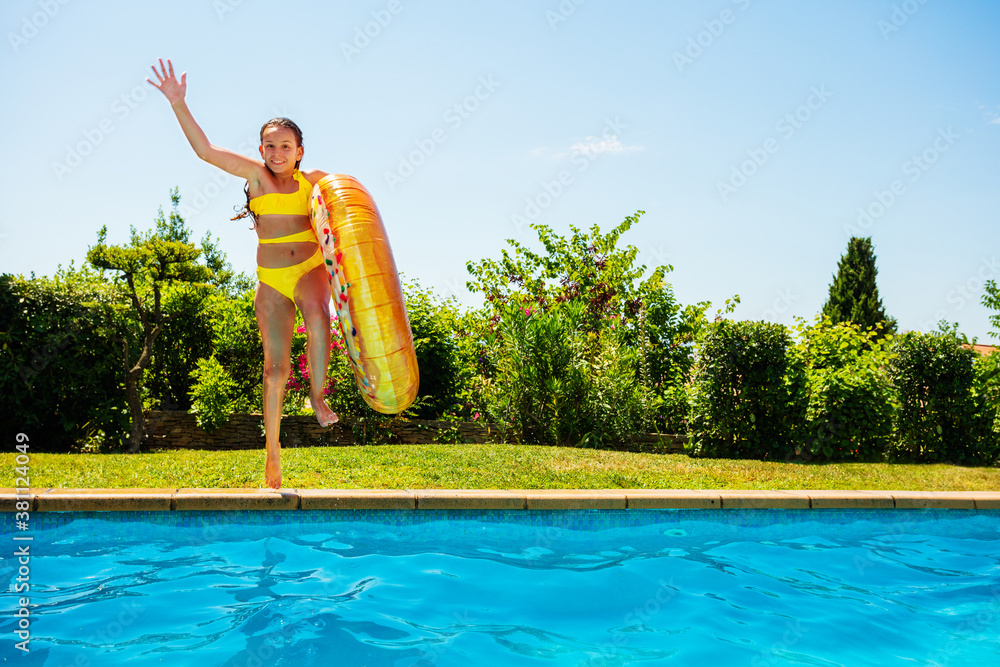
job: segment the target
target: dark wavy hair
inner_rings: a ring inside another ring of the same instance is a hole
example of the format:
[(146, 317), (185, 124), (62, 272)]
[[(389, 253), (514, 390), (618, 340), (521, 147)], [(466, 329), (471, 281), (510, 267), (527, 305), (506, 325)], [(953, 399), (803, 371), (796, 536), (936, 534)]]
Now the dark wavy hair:
[[(298, 147), (304, 146), (302, 134), (301, 130), (295, 122), (285, 117), (276, 117), (266, 122), (261, 128), (259, 135), (261, 145), (263, 142), (263, 134), (268, 128), (283, 127), (292, 131), (296, 139)], [(247, 183), (244, 189), (246, 197), (246, 201), (231, 220), (237, 220), (246, 217), (250, 217), (254, 224), (254, 229), (257, 223), (256, 216), (250, 209), (249, 183)], [(299, 168), (301, 160), (295, 162), (295, 169)]]

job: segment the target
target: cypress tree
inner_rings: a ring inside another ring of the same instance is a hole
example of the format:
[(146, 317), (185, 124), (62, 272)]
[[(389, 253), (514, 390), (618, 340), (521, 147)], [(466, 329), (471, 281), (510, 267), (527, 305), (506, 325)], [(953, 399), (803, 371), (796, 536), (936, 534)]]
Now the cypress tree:
[(829, 319), (834, 323), (850, 321), (859, 325), (864, 329), (874, 328), (880, 337), (894, 333), (896, 329), (896, 320), (886, 316), (884, 307), (880, 299), (876, 282), (877, 271), (871, 239), (853, 237), (849, 240), (847, 253), (841, 257), (837, 271), (829, 290), (829, 297), (822, 310), (823, 317)]

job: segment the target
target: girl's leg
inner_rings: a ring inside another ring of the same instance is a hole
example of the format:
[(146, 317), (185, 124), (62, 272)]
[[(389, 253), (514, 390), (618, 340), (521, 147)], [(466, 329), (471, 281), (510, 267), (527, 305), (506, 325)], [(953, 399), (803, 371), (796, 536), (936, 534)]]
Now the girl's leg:
[(329, 280), (324, 266), (320, 266), (312, 270), (301, 278), (296, 287), (296, 302), (302, 314), (307, 336), (307, 359), (309, 364), (311, 381), (310, 394), (310, 401), (319, 422), (322, 426), (327, 426), (340, 420), (326, 404), (323, 393), (328, 370), (330, 355), (330, 293)]
[(263, 395), (263, 412), (265, 427), (266, 450), (265, 483), (272, 488), (281, 488), (280, 444), (279, 439), (284, 391), (290, 372), (291, 344), (295, 319), (295, 304), (269, 285), (259, 284), (255, 296), (255, 313), (262, 340), (264, 352)]

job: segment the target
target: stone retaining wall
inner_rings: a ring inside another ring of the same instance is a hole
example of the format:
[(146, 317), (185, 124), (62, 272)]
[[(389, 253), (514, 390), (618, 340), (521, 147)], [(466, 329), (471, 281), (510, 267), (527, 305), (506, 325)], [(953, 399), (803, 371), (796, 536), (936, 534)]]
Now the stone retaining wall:
[[(312, 416), (286, 416), (282, 418), (281, 443), (283, 448), (310, 446), (344, 446), (362, 443), (377, 444), (428, 444), (444, 442), (480, 443), (505, 441), (503, 435), (490, 425), (472, 422), (460, 423), (424, 420), (392, 420), (387, 429), (363, 425), (359, 422), (347, 423), (342, 422), (327, 428), (321, 427)], [(207, 433), (198, 426), (194, 415), (181, 411), (152, 411), (146, 414), (146, 447), (161, 449), (189, 448), (214, 450), (263, 449), (265, 445), (262, 414), (234, 414), (227, 425), (212, 433)], [(643, 433), (620, 449), (669, 451), (683, 449), (684, 437)]]

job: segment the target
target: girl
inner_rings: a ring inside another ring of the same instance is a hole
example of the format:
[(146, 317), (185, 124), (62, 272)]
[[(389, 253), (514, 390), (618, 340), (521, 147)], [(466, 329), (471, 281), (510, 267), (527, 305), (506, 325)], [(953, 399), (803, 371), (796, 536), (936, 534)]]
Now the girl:
[(160, 71), (152, 67), (158, 83), (146, 80), (162, 92), (170, 103), (185, 135), (198, 157), (235, 176), (246, 179), (247, 206), (258, 236), (257, 261), (259, 282), (255, 297), (255, 311), (264, 349), (263, 399), (266, 445), (265, 482), (272, 488), (281, 488), (281, 475), (279, 433), (284, 390), (290, 371), (290, 355), (296, 308), (302, 312), (307, 338), (307, 357), (311, 374), (310, 403), (320, 424), (326, 426), (339, 420), (323, 399), (323, 386), (330, 355), (329, 279), (320, 249), (309, 220), (309, 201), (313, 185), (328, 174), (318, 170), (300, 172), (298, 168), (304, 152), (301, 132), (294, 122), (284, 118), (270, 120), (261, 128), (259, 149), (261, 161), (212, 145), (185, 104), (186, 72), (177, 81), (170, 59), (165, 66), (160, 58)]

